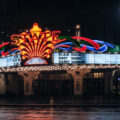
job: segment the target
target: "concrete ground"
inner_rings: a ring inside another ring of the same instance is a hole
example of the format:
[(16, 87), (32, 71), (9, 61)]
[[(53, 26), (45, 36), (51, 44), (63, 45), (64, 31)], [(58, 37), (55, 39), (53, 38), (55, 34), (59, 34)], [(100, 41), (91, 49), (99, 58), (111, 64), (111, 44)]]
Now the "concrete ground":
[(120, 96), (81, 96), (61, 97), (46, 97), (26, 96), (0, 96), (0, 119), (3, 120), (48, 120), (120, 120)]
[(17, 106), (21, 105), (26, 106), (27, 104), (27, 106), (31, 105), (36, 106), (77, 106), (75, 107), (80, 106), (108, 106), (106, 107), (113, 106), (120, 107), (120, 96), (79, 96), (63, 97), (46, 97), (30, 96), (0, 96), (0, 104), (1, 106), (6, 105), (19, 105)]

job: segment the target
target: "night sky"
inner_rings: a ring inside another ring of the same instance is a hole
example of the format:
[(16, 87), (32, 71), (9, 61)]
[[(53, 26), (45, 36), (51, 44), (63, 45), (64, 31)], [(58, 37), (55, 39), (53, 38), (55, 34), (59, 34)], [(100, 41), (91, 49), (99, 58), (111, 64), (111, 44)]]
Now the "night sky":
[(108, 41), (115, 44), (119, 44), (120, 40), (120, 1), (114, 0), (62, 0), (48, 0), (50, 1), (45, 0), (41, 1), (42, 0), (1, 0), (0, 9), (1, 18), (0, 19), (1, 23), (0, 30), (16, 32), (20, 29), (24, 30), (27, 29), (31, 28), (34, 22), (38, 22), (39, 24), (43, 29), (47, 27), (48, 29), (53, 30), (60, 30), (63, 32), (60, 34), (65, 34), (71, 36), (75, 34), (75, 27), (76, 23), (81, 25), (81, 35), (92, 39), (97, 39), (101, 40)]

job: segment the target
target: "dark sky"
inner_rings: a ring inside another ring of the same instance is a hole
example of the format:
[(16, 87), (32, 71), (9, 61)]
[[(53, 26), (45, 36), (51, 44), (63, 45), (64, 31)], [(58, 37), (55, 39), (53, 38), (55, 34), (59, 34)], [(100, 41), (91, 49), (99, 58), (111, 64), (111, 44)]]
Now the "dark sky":
[(115, 19), (117, 14), (119, 14), (120, 6), (120, 2), (117, 2), (117, 0), (77, 0), (52, 0), (54, 1), (48, 0), (49, 1), (45, 0), (41, 1), (42, 0), (18, 0), (17, 5), (17, 7), (13, 7), (13, 11), (14, 13), (16, 8), (16, 13), (18, 18), (21, 17), (25, 18), (20, 22), (22, 22), (25, 20), (32, 21), (36, 20), (40, 21), (44, 24), (70, 24), (83, 23), (91, 21), (110, 21), (110, 19), (114, 20)]
[[(13, 31), (20, 29), (32, 28), (31, 27), (34, 22), (38, 22), (41, 27), (43, 28), (47, 27), (51, 29), (51, 30), (55, 30), (59, 29), (61, 30), (68, 35), (70, 35), (74, 34), (75, 29), (74, 29), (76, 24), (80, 24), (81, 26), (81, 34), (86, 37), (88, 37), (94, 39), (100, 39), (106, 41), (110, 41), (114, 43), (119, 43), (120, 41), (120, 0), (51, 0), (41, 0), (0, 0), (1, 2), (0, 6), (1, 16), (1, 23), (3, 19), (4, 22), (5, 20), (8, 24), (9, 28), (12, 26), (14, 30)], [(6, 19), (4, 20), (4, 16)], [(68, 29), (70, 29), (69, 33)]]

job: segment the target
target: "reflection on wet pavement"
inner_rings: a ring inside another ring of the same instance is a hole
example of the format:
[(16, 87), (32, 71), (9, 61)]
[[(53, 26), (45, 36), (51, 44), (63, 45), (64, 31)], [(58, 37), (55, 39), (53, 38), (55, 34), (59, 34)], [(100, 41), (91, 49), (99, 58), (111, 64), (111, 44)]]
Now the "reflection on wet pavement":
[(43, 120), (120, 120), (120, 108), (87, 108), (69, 107), (65, 108), (61, 107), (44, 107), (1, 107), (0, 110), (0, 120), (40, 120), (38, 119)]

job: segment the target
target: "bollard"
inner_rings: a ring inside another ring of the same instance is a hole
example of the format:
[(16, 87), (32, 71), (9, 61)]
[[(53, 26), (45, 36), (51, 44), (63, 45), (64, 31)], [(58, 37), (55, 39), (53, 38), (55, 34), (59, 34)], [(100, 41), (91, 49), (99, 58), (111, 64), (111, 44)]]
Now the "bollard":
[(53, 105), (54, 104), (54, 100), (51, 96), (50, 101), (50, 105)]

